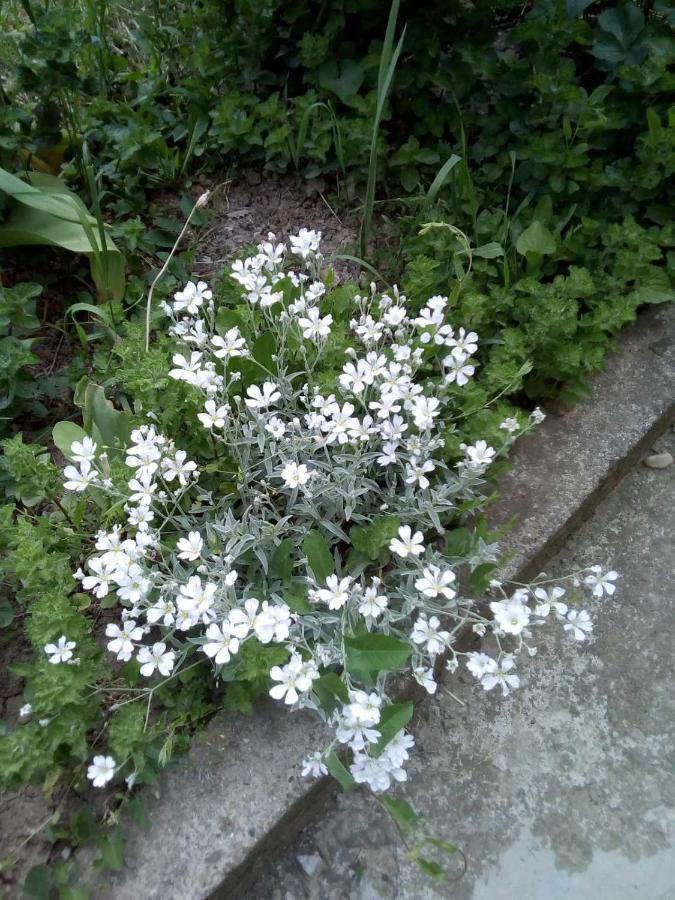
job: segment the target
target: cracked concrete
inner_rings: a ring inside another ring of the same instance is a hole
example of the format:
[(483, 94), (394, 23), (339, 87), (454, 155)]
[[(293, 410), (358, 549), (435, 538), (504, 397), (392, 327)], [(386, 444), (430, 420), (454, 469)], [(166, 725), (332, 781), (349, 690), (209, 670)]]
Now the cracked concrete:
[[(589, 645), (577, 645), (552, 624), (541, 630), (538, 656), (519, 662), (523, 686), (506, 700), (482, 692), (468, 675), (456, 676), (446, 685), (464, 706), (444, 695), (423, 707), (417, 731), (417, 749), (403, 794), (426, 819), (428, 832), (457, 844), (467, 857), (468, 871), (459, 880), (434, 883), (410, 862), (392, 824), (374, 799), (362, 793), (344, 796), (301, 835), (246, 897), (261, 900), (381, 900), (425, 900), (440, 897), (456, 900), (675, 900), (675, 679), (672, 662), (675, 639), (675, 467), (657, 470), (638, 465), (627, 475), (547, 567), (549, 574), (564, 573), (594, 562), (617, 569), (622, 574), (616, 597), (592, 603), (596, 631)], [(296, 861), (298, 854), (321, 857), (310, 879)], [(675, 434), (671, 429), (653, 445), (656, 451), (675, 451)], [(450, 874), (462, 868), (450, 858)]]

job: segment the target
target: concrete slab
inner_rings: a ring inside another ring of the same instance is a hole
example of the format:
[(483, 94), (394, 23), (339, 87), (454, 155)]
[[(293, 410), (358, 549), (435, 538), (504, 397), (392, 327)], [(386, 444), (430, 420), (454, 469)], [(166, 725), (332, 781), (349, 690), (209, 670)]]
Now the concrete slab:
[[(260, 883), (243, 895), (249, 900), (381, 900), (433, 900), (671, 900), (675, 895), (675, 676), (671, 662), (675, 640), (675, 468), (656, 470), (637, 465), (547, 566), (547, 573), (564, 573), (595, 562), (621, 571), (617, 599), (594, 602), (596, 629), (592, 643), (580, 647), (554, 627), (542, 629), (540, 654), (518, 665), (524, 685), (506, 700), (484, 694), (470, 677), (455, 677), (449, 685), (461, 704), (442, 694), (424, 707), (416, 733), (418, 746), (404, 795), (427, 819), (427, 831), (461, 846), (469, 866), (460, 881), (437, 884), (421, 875), (377, 801), (367, 795), (347, 796), (308, 829)], [(298, 876), (298, 854), (320, 853), (325, 865), (314, 879)], [(675, 451), (675, 434), (671, 429), (656, 445), (656, 449)]]

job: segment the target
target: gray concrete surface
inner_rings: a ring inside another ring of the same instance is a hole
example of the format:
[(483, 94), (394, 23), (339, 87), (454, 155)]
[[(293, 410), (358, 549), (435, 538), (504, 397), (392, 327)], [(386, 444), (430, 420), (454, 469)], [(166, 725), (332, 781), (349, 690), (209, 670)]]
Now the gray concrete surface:
[(607, 357), (606, 370), (593, 379), (593, 396), (572, 408), (551, 412), (543, 427), (518, 443), (514, 468), (499, 482), (503, 500), (489, 510), (489, 520), (496, 528), (517, 516), (518, 524), (506, 537), (502, 548), (511, 554), (506, 574), (525, 573), (527, 578), (537, 573), (608, 491), (614, 487), (639, 456), (645, 453), (661, 432), (669, 414), (675, 414), (675, 305), (666, 305), (645, 310), (634, 325), (624, 330), (618, 339), (618, 351)]
[[(406, 859), (405, 849), (377, 802), (363, 794), (344, 796), (293, 844), (259, 884), (245, 894), (247, 900), (380, 900), (424, 900), (438, 897), (459, 900), (670, 900), (675, 897), (675, 679), (672, 667), (675, 642), (675, 467), (657, 470), (637, 464), (547, 567), (549, 573), (563, 573), (594, 562), (620, 570), (621, 578), (616, 597), (592, 603), (596, 626), (593, 641), (586, 646), (572, 643), (553, 626), (542, 631), (540, 654), (519, 664), (524, 686), (508, 699), (486, 695), (467, 677), (455, 677), (446, 684), (464, 705), (442, 694), (426, 706), (416, 732), (419, 747), (403, 794), (427, 819), (427, 830), (462, 847), (469, 867), (460, 881), (434, 884)], [(670, 431), (654, 444), (657, 450), (675, 451), (675, 433)], [(309, 857), (317, 871), (308, 878), (297, 857)]]

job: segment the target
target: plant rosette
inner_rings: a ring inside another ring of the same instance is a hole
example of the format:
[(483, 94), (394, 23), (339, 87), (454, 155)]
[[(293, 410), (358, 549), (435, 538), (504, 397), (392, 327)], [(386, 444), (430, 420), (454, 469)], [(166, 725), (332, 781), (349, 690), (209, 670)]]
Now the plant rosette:
[[(451, 672), (463, 663), (486, 691), (499, 688), (505, 697), (520, 684), (515, 662), (521, 652), (534, 653), (536, 628), (554, 620), (574, 639), (584, 641), (593, 629), (589, 613), (578, 605), (583, 588), (595, 595), (613, 594), (616, 573), (589, 569), (554, 583), (542, 576), (530, 585), (507, 586), (493, 579), (482, 593), (465, 588), (463, 572), (490, 571), (497, 563), (497, 545), (478, 538), (464, 555), (448, 543), (449, 528), (486, 503), (486, 475), (492, 463), (543, 416), (537, 409), (522, 426), (515, 418), (504, 421), (500, 447), (480, 440), (463, 447), (464, 458), (450, 464), (441, 457), (446, 434), (454, 432), (454, 403), (474, 371), (478, 337), (446, 322), (447, 298), (436, 296), (414, 314), (400, 292), (359, 294), (338, 306), (330, 299), (331, 276), (321, 279), (320, 233), (303, 228), (287, 247), (270, 234), (254, 256), (234, 263), (229, 273), (239, 303), (217, 308), (207, 284), (191, 282), (163, 307), (178, 343), (170, 376), (191, 386), (203, 402), (193, 427), (207, 432), (213, 452), (203, 460), (193, 459), (150, 422), (134, 429), (123, 460), (112, 461), (90, 436), (72, 443), (64, 487), (75, 494), (90, 493), (97, 506), (119, 520), (93, 537), (94, 550), (75, 576), (99, 600), (115, 592), (122, 607), (121, 619), (106, 626), (107, 648), (123, 664), (135, 659), (143, 679), (165, 683), (193, 665), (208, 665), (215, 679), (236, 681), (247, 644), (277, 645), (282, 655), (269, 670), (270, 696), (290, 709), (311, 708), (333, 727), (333, 741), (302, 762), (304, 775), (321, 776), (330, 771), (345, 787), (364, 782), (377, 794), (406, 779), (405, 765), (415, 739), (406, 731), (414, 706), (392, 701), (395, 679), (407, 672), (432, 695), (436, 690), (435, 666), (441, 657)], [(97, 787), (123, 775), (133, 782), (132, 760), (115, 760), (98, 746), (87, 774)], [(341, 369), (332, 373), (324, 364), (335, 334), (346, 327), (354, 338)], [(494, 654), (461, 651), (455, 642), (459, 632), (467, 628), (493, 638)], [(68, 664), (77, 650), (65, 633), (44, 649), (54, 665)]]

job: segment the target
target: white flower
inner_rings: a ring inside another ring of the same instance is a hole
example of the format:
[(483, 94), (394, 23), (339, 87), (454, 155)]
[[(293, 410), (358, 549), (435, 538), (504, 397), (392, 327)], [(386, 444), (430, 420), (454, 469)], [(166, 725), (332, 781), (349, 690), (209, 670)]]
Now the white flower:
[(320, 231), (310, 230), (305, 228), (301, 228), (297, 236), (290, 236), (290, 246), (293, 253), (299, 256), (304, 260), (314, 255), (318, 252), (322, 235)]
[(490, 608), (493, 613), (495, 622), (503, 632), (507, 634), (518, 635), (528, 626), (530, 618), (530, 610), (520, 599), (514, 597), (506, 601), (494, 601), (490, 603)]
[(515, 418), (507, 418), (500, 423), (499, 428), (509, 433), (514, 433), (518, 431), (520, 427), (518, 420)]
[(480, 652), (472, 652), (467, 655), (467, 667), (471, 674), (479, 680), (486, 674), (496, 671), (497, 665), (496, 661), (487, 654)]
[(148, 593), (151, 584), (149, 579), (144, 576), (143, 569), (136, 563), (132, 563), (125, 572), (119, 568), (113, 577), (118, 586), (117, 593), (120, 598), (129, 601), (134, 604)]
[(205, 403), (205, 412), (196, 415), (205, 428), (216, 428), (220, 429), (224, 427), (229, 414), (229, 407), (226, 405), (217, 406), (216, 402), (212, 399), (208, 399)]
[(70, 457), (73, 462), (80, 463), (87, 461), (91, 462), (96, 456), (97, 445), (89, 436), (85, 436), (81, 442), (75, 441), (71, 444), (70, 451)]
[(431, 695), (435, 694), (437, 689), (437, 684), (433, 677), (433, 668), (426, 668), (422, 666), (414, 669), (413, 674), (417, 682)]
[(104, 557), (92, 557), (87, 564), (87, 568), (91, 574), (87, 575), (82, 578), (82, 587), (86, 590), (93, 590), (97, 598), (101, 599), (108, 595), (110, 588), (110, 584), (118, 568), (115, 562)]
[(178, 557), (190, 561), (194, 561), (200, 558), (203, 547), (203, 540), (198, 531), (191, 531), (186, 538), (181, 538), (177, 543), (177, 549), (179, 550)]
[(416, 397), (412, 404), (411, 411), (415, 425), (418, 429), (423, 430), (431, 428), (440, 413), (440, 399), (433, 397), (422, 397)]
[(530, 419), (536, 424), (539, 424), (545, 420), (546, 416), (544, 412), (537, 406), (530, 415)]
[(327, 315), (321, 318), (319, 309), (315, 307), (308, 310), (306, 317), (301, 318), (297, 321), (305, 339), (316, 341), (320, 340), (326, 337), (330, 334), (330, 327), (333, 321), (332, 315)]
[(181, 585), (177, 605), (179, 610), (190, 614), (193, 625), (201, 619), (206, 624), (212, 617), (211, 611), (214, 604), (217, 591), (217, 585), (208, 581), (203, 584), (199, 576), (191, 576), (188, 580), (187, 584)]
[(370, 758), (365, 753), (356, 752), (350, 768), (351, 773), (356, 783), (367, 783), (374, 793), (378, 793), (388, 790), (391, 785), (392, 777), (395, 781), (402, 782), (407, 780), (407, 773), (400, 767), (393, 765), (386, 752), (376, 758)]
[(186, 486), (190, 477), (196, 474), (197, 464), (193, 461), (187, 460), (187, 455), (185, 451), (177, 450), (173, 459), (166, 457), (162, 460), (163, 472), (163, 477), (169, 482), (176, 478), (182, 486)]
[(322, 752), (316, 751), (304, 759), (302, 763), (303, 768), (301, 773), (303, 777), (312, 777), (317, 778), (328, 774), (328, 770), (323, 760)]
[(506, 655), (496, 664), (494, 669), (485, 673), (481, 680), (481, 685), (485, 691), (491, 690), (497, 685), (501, 686), (502, 695), (506, 696), (510, 693), (512, 688), (517, 688), (520, 684), (520, 680), (518, 675), (512, 671), (515, 667), (515, 663), (512, 656)]
[(421, 555), (425, 550), (422, 532), (418, 531), (412, 534), (410, 526), (405, 525), (400, 527), (398, 533), (398, 537), (391, 540), (389, 546), (390, 551), (404, 558), (410, 555), (415, 556)]
[(131, 659), (135, 648), (134, 643), (140, 641), (143, 637), (143, 628), (137, 625), (136, 620), (130, 619), (122, 623), (121, 627), (114, 623), (109, 623), (106, 627), (105, 633), (107, 637), (112, 638), (107, 645), (108, 650), (113, 653), (117, 654), (117, 659), (125, 662)]
[(466, 385), (475, 372), (475, 366), (464, 358), (458, 359), (453, 353), (443, 360), (444, 367), (448, 370), (444, 377), (445, 383), (450, 384), (454, 382), (460, 387)]
[(454, 348), (453, 353), (457, 358), (466, 358), (476, 353), (478, 346), (478, 335), (474, 332), (467, 333), (463, 327), (461, 327), (456, 338), (452, 337), (446, 340), (446, 345)]
[(174, 294), (174, 311), (177, 312), (184, 310), (191, 315), (196, 315), (204, 300), (210, 300), (212, 297), (212, 292), (206, 283), (202, 281), (196, 283), (189, 281), (184, 289)]
[(286, 426), (280, 418), (273, 415), (265, 425), (265, 430), (276, 439), (283, 437), (286, 432)]
[(317, 474), (315, 470), (311, 470), (304, 464), (298, 464), (294, 462), (288, 462), (281, 471), (281, 476), (286, 487), (295, 488), (305, 485)]
[(571, 631), (574, 637), (578, 641), (582, 641), (586, 639), (587, 635), (591, 633), (593, 629), (593, 624), (587, 611), (583, 610), (576, 610), (572, 609), (567, 612), (567, 621), (564, 627), (564, 631)]
[(87, 770), (87, 778), (92, 781), (94, 787), (104, 787), (114, 776), (116, 768), (116, 764), (115, 759), (109, 756), (97, 755), (93, 759)]
[(269, 692), (270, 696), (278, 700), (284, 699), (285, 704), (292, 705), (298, 701), (300, 693), (308, 691), (311, 687), (313, 679), (313, 673), (302, 660), (298, 654), (293, 654), (290, 661), (282, 668), (274, 665), (270, 671), (270, 676), (274, 681), (281, 682), (272, 687)]
[(48, 655), (50, 664), (58, 664), (64, 662), (68, 662), (73, 656), (73, 650), (77, 644), (73, 641), (69, 641), (67, 637), (63, 635), (58, 640), (56, 644), (52, 643), (45, 645), (44, 652)]
[(209, 625), (206, 630), (206, 636), (208, 640), (201, 648), (208, 657), (213, 658), (216, 665), (223, 665), (229, 662), (231, 656), (237, 653), (239, 649), (239, 639), (234, 636), (232, 628), (228, 622), (224, 622), (221, 627), (214, 623)]
[(542, 587), (534, 588), (534, 595), (539, 602), (536, 606), (534, 611), (537, 616), (547, 617), (552, 609), (559, 615), (564, 616), (568, 608), (565, 603), (560, 602), (560, 598), (565, 595), (565, 590), (559, 586), (555, 586), (548, 591)]
[(426, 644), (426, 649), (429, 654), (433, 656), (441, 652), (445, 648), (450, 637), (449, 631), (439, 631), (440, 621), (435, 615), (428, 619), (426, 614), (422, 612), (414, 624), (411, 639), (418, 644)]
[(281, 394), (276, 384), (267, 380), (262, 386), (262, 390), (258, 385), (253, 385), (247, 388), (247, 398), (245, 402), (248, 408), (254, 410), (264, 409), (274, 404), (281, 398)]
[(435, 464), (430, 460), (420, 463), (414, 455), (406, 468), (405, 484), (419, 484), (420, 488), (424, 489), (428, 488), (430, 483), (427, 474), (435, 470)]
[(189, 360), (183, 355), (179, 353), (173, 355), (172, 360), (174, 368), (169, 371), (169, 376), (174, 379), (184, 381), (190, 384), (197, 384), (197, 374), (201, 368), (202, 353), (197, 351), (192, 351)]
[(19, 712), (19, 717), (23, 719), (28, 717), (31, 715), (33, 707), (31, 703), (26, 703), (20, 707)]
[(140, 672), (143, 676), (150, 677), (154, 672), (156, 668), (162, 676), (169, 676), (174, 667), (174, 661), (175, 653), (171, 650), (167, 651), (165, 642), (155, 642), (151, 648), (145, 646), (140, 649), (137, 656), (137, 660), (141, 665)]
[(322, 602), (328, 604), (330, 610), (337, 610), (343, 607), (350, 597), (350, 589), (353, 579), (348, 576), (338, 580), (338, 575), (331, 575), (326, 580), (326, 588), (317, 589), (312, 592), (312, 599), (318, 602)]
[(227, 359), (247, 355), (246, 344), (245, 340), (240, 334), (238, 327), (233, 327), (227, 331), (224, 338), (218, 335), (211, 337), (211, 344), (216, 348), (212, 354), (217, 358), (222, 359)]
[(415, 738), (402, 729), (394, 735), (385, 747), (384, 754), (393, 766), (398, 767), (402, 767), (403, 763), (409, 759), (409, 752), (415, 744)]
[(450, 585), (454, 583), (456, 579), (455, 575), (450, 569), (442, 570), (437, 566), (431, 565), (424, 568), (422, 572), (422, 577), (415, 581), (415, 587), (425, 596), (432, 598), (443, 596), (447, 599), (453, 599), (457, 593)]
[(474, 446), (467, 446), (464, 448), (467, 464), (472, 469), (481, 470), (490, 465), (495, 456), (496, 452), (492, 447), (488, 446), (487, 442), (483, 440), (478, 440)]
[(79, 469), (74, 466), (67, 466), (64, 470), (64, 475), (66, 479), (64, 486), (66, 490), (80, 492), (86, 490), (92, 482), (96, 481), (98, 474), (92, 467), (90, 462), (85, 459), (80, 464)]
[(384, 612), (388, 605), (388, 599), (385, 595), (379, 594), (377, 586), (372, 585), (365, 589), (358, 608), (359, 613), (364, 616), (376, 619)]
[(616, 587), (614, 583), (619, 577), (618, 573), (614, 571), (609, 571), (603, 575), (600, 566), (592, 566), (591, 573), (584, 578), (584, 583), (592, 589), (592, 594), (597, 597), (601, 597), (605, 594), (610, 597), (615, 593)]
[(351, 721), (358, 722), (365, 725), (375, 725), (380, 722), (381, 713), (382, 699), (377, 692), (370, 692), (352, 689), (349, 692), (350, 703), (344, 707), (343, 714), (345, 721)]

